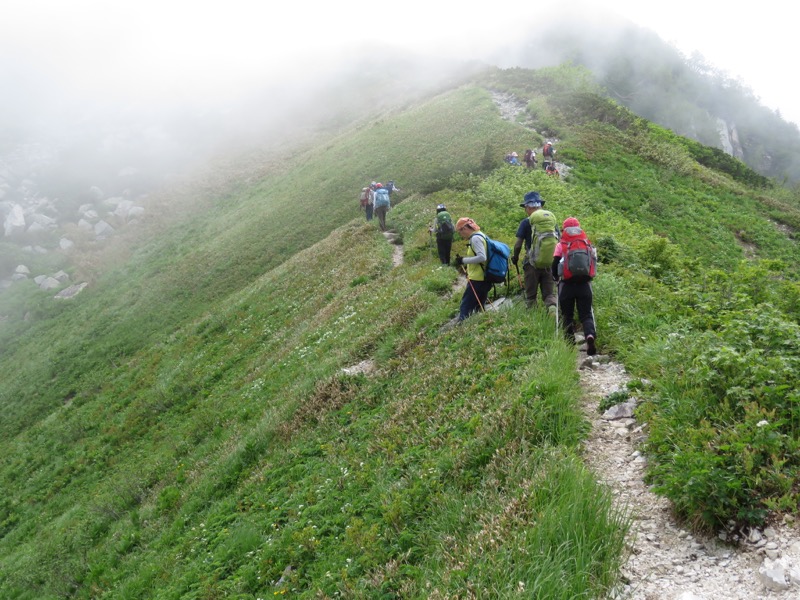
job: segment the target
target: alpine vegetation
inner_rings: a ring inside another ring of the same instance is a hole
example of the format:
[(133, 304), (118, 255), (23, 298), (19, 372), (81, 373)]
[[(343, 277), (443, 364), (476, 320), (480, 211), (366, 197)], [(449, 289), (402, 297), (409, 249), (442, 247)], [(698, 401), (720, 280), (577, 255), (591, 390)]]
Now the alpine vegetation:
[[(596, 352), (615, 355), (641, 383), (641, 419), (648, 422), (649, 478), (687, 523), (709, 531), (728, 523), (755, 524), (798, 508), (798, 376), (800, 295), (794, 233), (800, 222), (797, 193), (740, 175), (751, 172), (734, 158), (703, 166), (688, 141), (608, 100), (576, 66), (541, 70), (488, 70), (465, 85), (318, 135), (287, 157), (273, 156), (240, 180), (219, 165), (198, 183), (195, 210), (143, 228), (141, 236), (107, 241), (114, 262), (84, 260), (93, 282), (69, 304), (23, 282), (7, 291), (0, 331), (1, 408), (0, 595), (5, 598), (467, 598), (598, 598), (619, 583), (629, 517), (582, 462), (588, 429), (576, 367), (579, 350), (544, 303), (527, 307), (524, 285), (511, 264), (504, 282), (490, 286), (479, 308), (458, 322), (466, 282), (428, 232), (440, 204), (457, 224), (466, 216), (506, 249), (514, 247), (525, 196), (535, 189), (559, 221), (574, 218), (596, 251), (591, 283)], [(369, 181), (398, 181), (383, 222), (366, 219), (359, 195)], [(535, 165), (504, 163), (507, 149), (539, 148), (554, 140), (556, 176)], [(497, 91), (518, 98), (524, 110), (516, 122), (503, 119), (492, 98)], [(467, 242), (455, 234), (451, 256), (469, 257)], [(402, 263), (382, 233), (383, 226), (402, 244)]]

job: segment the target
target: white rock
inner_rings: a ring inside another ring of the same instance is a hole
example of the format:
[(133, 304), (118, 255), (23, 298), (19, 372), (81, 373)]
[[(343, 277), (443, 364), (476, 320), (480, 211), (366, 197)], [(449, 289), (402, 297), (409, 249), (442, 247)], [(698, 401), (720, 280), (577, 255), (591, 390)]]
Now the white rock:
[(52, 277), (46, 277), (42, 282), (38, 283), (40, 289), (45, 290), (56, 289), (62, 285), (58, 280)]
[(766, 558), (758, 570), (758, 577), (761, 582), (768, 590), (781, 591), (788, 589), (789, 585), (786, 580), (786, 573), (784, 567), (778, 563)]
[(102, 220), (94, 225), (94, 229), (95, 235), (99, 238), (108, 236), (114, 233), (114, 228), (110, 224), (103, 220)]

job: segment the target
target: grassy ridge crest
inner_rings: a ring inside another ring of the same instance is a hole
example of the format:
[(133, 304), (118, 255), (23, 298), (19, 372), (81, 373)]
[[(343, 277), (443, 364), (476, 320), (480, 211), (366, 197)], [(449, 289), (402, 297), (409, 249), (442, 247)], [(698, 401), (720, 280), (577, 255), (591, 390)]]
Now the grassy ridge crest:
[[(752, 524), (793, 505), (797, 472), (795, 382), (800, 298), (790, 225), (794, 199), (781, 190), (755, 188), (726, 172), (696, 164), (676, 135), (638, 120), (598, 94), (573, 68), (535, 72), (494, 72), (484, 85), (512, 89), (528, 101), (525, 124), (558, 129), (560, 159), (573, 168), (567, 181), (519, 168), (493, 165), (507, 150), (535, 145), (541, 135), (502, 119), (479, 81), (293, 155), (293, 162), (212, 200), (213, 211), (190, 215), (171, 234), (133, 252), (129, 262), (105, 275), (67, 308), (42, 304), (32, 322), (5, 325), (0, 367), (11, 376), (3, 383), (0, 480), (8, 493), (0, 502), (0, 591), (7, 598), (253, 598), (287, 594), (299, 597), (450, 597), (457, 595), (560, 598), (597, 597), (616, 584), (627, 522), (579, 459), (587, 424), (580, 411), (574, 350), (563, 342), (546, 312), (519, 307), (477, 315), (455, 330), (440, 329), (457, 311), (456, 273), (439, 266), (426, 229), (440, 201), (456, 216), (472, 216), (489, 235), (513, 244), (523, 193), (537, 188), (560, 220), (575, 214), (600, 248), (601, 274), (595, 282), (595, 308), (603, 351), (614, 352), (637, 377), (645, 417), (651, 425), (651, 477), (687, 519), (707, 528), (731, 518)], [(403, 240), (405, 264), (392, 267), (392, 246), (357, 212), (357, 191), (369, 180), (390, 178), (404, 189), (388, 220)], [(369, 358), (378, 366), (372, 375), (345, 375), (341, 370)], [(766, 351), (770, 360), (755, 366), (751, 357)]]

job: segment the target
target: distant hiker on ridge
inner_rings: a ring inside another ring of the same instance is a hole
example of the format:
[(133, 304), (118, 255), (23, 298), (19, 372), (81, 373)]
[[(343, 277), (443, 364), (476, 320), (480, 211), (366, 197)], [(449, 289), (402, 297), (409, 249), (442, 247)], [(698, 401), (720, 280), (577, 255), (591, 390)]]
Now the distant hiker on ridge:
[(366, 219), (367, 221), (371, 221), (373, 217), (373, 202), (372, 191), (369, 186), (362, 188), (360, 196), (360, 204), (361, 208), (365, 211)]
[(390, 196), (388, 191), (381, 183), (377, 183), (374, 195), (374, 213), (378, 218), (381, 231), (386, 231), (386, 216), (390, 208)]
[(536, 163), (536, 153), (531, 149), (526, 149), (523, 159), (527, 168), (533, 168)]
[(520, 206), (524, 208), (528, 217), (521, 220), (516, 233), (516, 241), (512, 255), (512, 262), (516, 267), (523, 244), (526, 251), (523, 261), (526, 306), (529, 308), (536, 305), (538, 291), (541, 287), (542, 301), (549, 311), (554, 314), (557, 300), (554, 289), (554, 283), (551, 271), (553, 256), (559, 237), (559, 231), (555, 215), (543, 207), (545, 202), (537, 191), (531, 191), (525, 195)]
[(480, 227), (471, 218), (463, 217), (456, 222), (456, 231), (464, 240), (468, 240), (467, 257), (456, 256), (455, 265), (466, 270), (467, 284), (461, 302), (458, 320), (463, 321), (472, 314), (484, 308), (492, 283), (486, 280), (483, 266), (487, 261), (487, 243), (483, 235), (475, 235), (480, 231)]
[(442, 265), (449, 265), (451, 250), (455, 228), (451, 216), (443, 203), (436, 206), (436, 216), (432, 225), (429, 231), (435, 234), (436, 238), (438, 256)]
[(542, 150), (543, 162), (543, 167), (546, 172), (549, 165), (554, 164), (555, 160), (555, 155), (556, 151), (552, 143), (548, 141), (544, 145)]
[(574, 314), (576, 306), (586, 341), (586, 355), (596, 355), (596, 330), (593, 312), (593, 294), (591, 282), (596, 273), (596, 252), (576, 218), (571, 217), (564, 220), (561, 238), (554, 252), (551, 268), (553, 279), (560, 279), (558, 300), (565, 336), (569, 342), (575, 344), (575, 331)]

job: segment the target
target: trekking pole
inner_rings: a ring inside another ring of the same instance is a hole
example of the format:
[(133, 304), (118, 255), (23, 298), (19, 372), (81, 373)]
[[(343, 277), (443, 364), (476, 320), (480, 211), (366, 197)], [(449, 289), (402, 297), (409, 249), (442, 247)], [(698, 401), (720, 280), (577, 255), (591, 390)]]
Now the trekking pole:
[(524, 287), (520, 273), (518, 265), (515, 262), (515, 270), (516, 268), (518, 282), (521, 290), (524, 290)]

